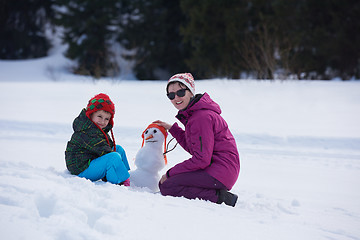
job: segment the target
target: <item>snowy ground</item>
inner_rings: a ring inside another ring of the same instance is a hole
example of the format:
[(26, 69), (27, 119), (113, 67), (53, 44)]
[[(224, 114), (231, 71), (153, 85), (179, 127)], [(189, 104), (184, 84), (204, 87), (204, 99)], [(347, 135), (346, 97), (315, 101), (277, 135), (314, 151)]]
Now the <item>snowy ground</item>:
[[(360, 82), (349, 82), (245, 81), (214, 80), (196, 82), (197, 92), (206, 92), (222, 106), (223, 114), (236, 138), (241, 158), (241, 174), (232, 191), (240, 196), (235, 208), (203, 201), (168, 197), (150, 193), (145, 189), (121, 187), (101, 182), (94, 183), (68, 174), (64, 161), (65, 146), (72, 133), (71, 125), (73, 120), (91, 97), (100, 92), (108, 93), (116, 104), (115, 133), (117, 142), (125, 148), (132, 167), (134, 167), (133, 159), (141, 145), (141, 133), (148, 124), (157, 119), (174, 122), (175, 110), (165, 95), (165, 81), (115, 81), (111, 79), (95, 82), (84, 77), (76, 77), (66, 73), (63, 68), (68, 64), (58, 53), (51, 57), (29, 61), (0, 61), (0, 100), (1, 104), (0, 123), (0, 232), (3, 239), (218, 239), (303, 239), (360, 239)], [(164, 171), (189, 156), (178, 146), (168, 157), (169, 164)]]

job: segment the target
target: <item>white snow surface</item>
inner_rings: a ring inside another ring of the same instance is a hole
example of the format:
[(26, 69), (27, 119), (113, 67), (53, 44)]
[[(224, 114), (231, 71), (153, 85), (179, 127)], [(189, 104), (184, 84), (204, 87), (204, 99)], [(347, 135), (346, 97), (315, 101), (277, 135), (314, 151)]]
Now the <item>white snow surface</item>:
[[(72, 133), (72, 122), (91, 97), (100, 92), (108, 93), (116, 105), (114, 134), (117, 142), (126, 150), (130, 165), (134, 169), (134, 158), (142, 143), (141, 132), (153, 121), (158, 119), (175, 123), (176, 110), (165, 95), (166, 81), (131, 81), (123, 79), (104, 79), (95, 81), (87, 77), (75, 76), (67, 72), (70, 62), (61, 55), (61, 48), (49, 57), (35, 60), (19, 61), (0, 61), (0, 99), (1, 105), (0, 124), (0, 230), (2, 239), (128, 239), (253, 239), (301, 240), (308, 239), (327, 240), (332, 239), (349, 240), (360, 239), (360, 82), (320, 81), (259, 81), (219, 79), (196, 81), (196, 91), (200, 93), (207, 92), (219, 104), (236, 140), (241, 159), (241, 173), (232, 191), (239, 196), (238, 203), (234, 208), (209, 202), (182, 198), (166, 197), (143, 188), (118, 186), (102, 182), (92, 182), (69, 174), (66, 169), (64, 155), (66, 144)], [(174, 151), (167, 154), (168, 164), (161, 173), (190, 156), (179, 146)]]

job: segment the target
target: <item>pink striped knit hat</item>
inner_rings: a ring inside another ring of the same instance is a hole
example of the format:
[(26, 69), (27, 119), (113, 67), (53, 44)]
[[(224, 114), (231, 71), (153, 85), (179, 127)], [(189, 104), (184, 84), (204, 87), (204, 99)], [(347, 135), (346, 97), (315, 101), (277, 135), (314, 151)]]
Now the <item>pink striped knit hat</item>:
[(167, 88), (171, 82), (180, 82), (184, 84), (191, 92), (195, 97), (195, 83), (194, 78), (191, 73), (180, 73), (172, 76), (169, 80), (167, 84)]

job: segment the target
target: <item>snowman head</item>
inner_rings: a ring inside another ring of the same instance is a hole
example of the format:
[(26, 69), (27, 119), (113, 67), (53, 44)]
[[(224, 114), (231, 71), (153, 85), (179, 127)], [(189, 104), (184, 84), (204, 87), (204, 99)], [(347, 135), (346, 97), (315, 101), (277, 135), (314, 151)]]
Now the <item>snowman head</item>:
[(151, 144), (162, 145), (163, 141), (164, 143), (164, 156), (165, 164), (167, 164), (167, 159), (165, 154), (166, 150), (166, 138), (168, 134), (165, 128), (156, 124), (152, 123), (154, 124), (151, 124), (146, 128), (142, 134), (142, 140), (143, 138), (142, 147), (144, 146), (144, 142), (146, 144)]

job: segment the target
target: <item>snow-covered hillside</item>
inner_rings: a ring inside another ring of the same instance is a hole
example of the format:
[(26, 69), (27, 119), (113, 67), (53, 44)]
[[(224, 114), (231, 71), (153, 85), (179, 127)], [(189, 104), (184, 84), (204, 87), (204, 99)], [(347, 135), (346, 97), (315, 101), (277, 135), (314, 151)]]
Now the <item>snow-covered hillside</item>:
[[(141, 146), (141, 132), (154, 120), (175, 121), (175, 110), (165, 95), (165, 81), (116, 81), (112, 79), (96, 81), (66, 73), (67, 61), (57, 53), (51, 57), (28, 61), (0, 61), (0, 100), (1, 104), (0, 123), (0, 232), (3, 239), (218, 239), (300, 239), (360, 239), (360, 192), (358, 186), (360, 180), (360, 82), (247, 81), (213, 80), (196, 81), (197, 92), (207, 92), (221, 106), (223, 113), (236, 139), (241, 157), (241, 174), (232, 191), (239, 196), (238, 204), (233, 208), (204, 201), (167, 197), (151, 193), (145, 189), (121, 187), (102, 182), (92, 182), (70, 175), (66, 170), (64, 159), (65, 146), (72, 133), (71, 123), (91, 97), (100, 92), (108, 93), (116, 104), (115, 135), (117, 142), (125, 148), (132, 168), (135, 164), (132, 160)], [(168, 164), (164, 171), (189, 156), (179, 146), (168, 155)]]

